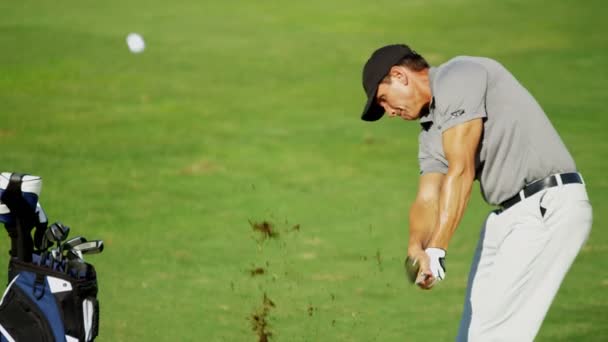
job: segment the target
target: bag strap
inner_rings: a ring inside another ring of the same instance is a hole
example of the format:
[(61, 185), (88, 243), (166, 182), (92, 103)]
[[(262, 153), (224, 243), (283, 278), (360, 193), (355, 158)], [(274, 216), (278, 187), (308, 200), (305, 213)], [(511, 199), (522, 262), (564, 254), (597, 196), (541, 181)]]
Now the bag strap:
[(1, 200), (9, 209), (14, 214), (15, 220), (15, 227), (6, 227), (11, 237), (11, 255), (19, 259), (27, 262), (31, 262), (31, 255), (33, 251), (33, 243), (30, 232), (35, 223), (35, 210), (28, 205), (22, 195), (21, 185), (24, 174), (12, 173), (8, 185), (2, 195)]
[(45, 276), (39, 273), (36, 273), (36, 275), (34, 283), (32, 289), (32, 293), (34, 297), (38, 300), (39, 300), (44, 296), (45, 290)]

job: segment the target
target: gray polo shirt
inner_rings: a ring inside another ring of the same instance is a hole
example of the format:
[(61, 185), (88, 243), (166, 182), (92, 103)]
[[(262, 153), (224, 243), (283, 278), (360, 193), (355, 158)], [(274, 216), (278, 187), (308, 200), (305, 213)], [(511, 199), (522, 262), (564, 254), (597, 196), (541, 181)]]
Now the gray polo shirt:
[(527, 184), (552, 174), (566, 172), (576, 172), (576, 167), (573, 159), (554, 128), (537, 102), (525, 88), (500, 63), (488, 58), (459, 56), (429, 71), (430, 83), (433, 98), (428, 115), (421, 117), (420, 122), (423, 128), (419, 136), (419, 161), (422, 174), (434, 172), (447, 173), (449, 166), (442, 146), (442, 133), (452, 127), (476, 118), (482, 118), (484, 129), (476, 157), (476, 177), (480, 182), (483, 196), (489, 204), (498, 205), (516, 194)]

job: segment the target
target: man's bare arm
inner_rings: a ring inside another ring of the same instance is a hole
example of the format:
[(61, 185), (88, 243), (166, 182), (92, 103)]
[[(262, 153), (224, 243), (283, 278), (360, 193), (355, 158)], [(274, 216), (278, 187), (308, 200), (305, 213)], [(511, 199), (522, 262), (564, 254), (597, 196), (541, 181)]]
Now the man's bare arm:
[(483, 123), (481, 119), (476, 119), (453, 127), (445, 131), (442, 138), (444, 151), (448, 164), (448, 172), (443, 178), (439, 193), (437, 217), (435, 227), (432, 231), (432, 235), (424, 253), (417, 252), (416, 256), (420, 262), (419, 274), (416, 280), (417, 285), (424, 289), (431, 289), (437, 280), (443, 279), (445, 271), (440, 259), (444, 258), (449, 243), (462, 217), (470, 196), (472, 185), (475, 175), (475, 157), (483, 128)]
[(411, 256), (423, 251), (427, 246), (433, 235), (433, 232), (437, 226), (440, 190), (444, 175), (440, 173), (430, 173), (420, 176), (418, 193), (415, 200), (410, 209), (409, 222), (409, 235), (408, 254)]
[(439, 214), (436, 228), (427, 247), (434, 247), (447, 250), (450, 241), (457, 227), (461, 220), (471, 194), (472, 184), (475, 177), (475, 158), (483, 129), (483, 119), (475, 119), (453, 127), (445, 131), (442, 138), (444, 151), (448, 164), (448, 172), (444, 178), (439, 197)]

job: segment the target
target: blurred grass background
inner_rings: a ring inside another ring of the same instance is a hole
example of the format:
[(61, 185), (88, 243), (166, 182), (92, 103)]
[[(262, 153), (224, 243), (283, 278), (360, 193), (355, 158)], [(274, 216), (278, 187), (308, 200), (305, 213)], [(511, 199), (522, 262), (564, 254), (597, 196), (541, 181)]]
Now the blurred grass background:
[[(566, 278), (541, 330), (537, 341), (601, 341), (608, 335), (608, 274), (606, 270), (608, 187), (603, 167), (608, 156), (606, 96), (608, 85), (608, 45), (604, 1), (374, 1), (312, 1), (289, 3), (274, 1), (177, 2), (145, 1), (26, 1), (0, 3), (0, 170), (37, 174), (45, 179), (41, 199), (52, 221), (59, 220), (72, 226), (72, 234), (105, 239), (106, 252), (87, 258), (95, 264), (100, 278), (101, 322), (100, 341), (256, 341), (259, 334), (252, 329), (253, 316), (265, 321), (274, 341), (450, 341), (456, 336), (469, 266), (481, 222), (490, 208), (482, 202), (478, 189), (451, 245), (448, 280), (429, 293), (407, 286), (401, 266), (406, 252), (407, 213), (417, 187), (417, 124), (387, 120), (369, 125), (358, 120), (364, 99), (360, 83), (361, 67), (373, 49), (389, 43), (406, 42), (436, 65), (456, 55), (482, 55), (500, 60), (535, 95), (566, 142), (586, 180), (594, 209), (594, 226), (590, 239)], [(148, 44), (144, 54), (129, 54), (124, 39), (129, 32), (140, 32)], [(280, 234), (266, 241), (251, 226), (266, 221)], [(0, 244), (0, 264), (7, 264), (8, 240)]]

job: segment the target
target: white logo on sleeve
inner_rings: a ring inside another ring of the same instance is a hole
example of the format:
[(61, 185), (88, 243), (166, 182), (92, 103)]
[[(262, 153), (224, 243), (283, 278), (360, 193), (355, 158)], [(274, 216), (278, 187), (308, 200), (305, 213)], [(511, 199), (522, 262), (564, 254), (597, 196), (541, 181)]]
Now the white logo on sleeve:
[(450, 116), (456, 118), (454, 117), (458, 117), (464, 114), (465, 112), (465, 110), (464, 109), (460, 109), (458, 110), (457, 110), (451, 113)]

